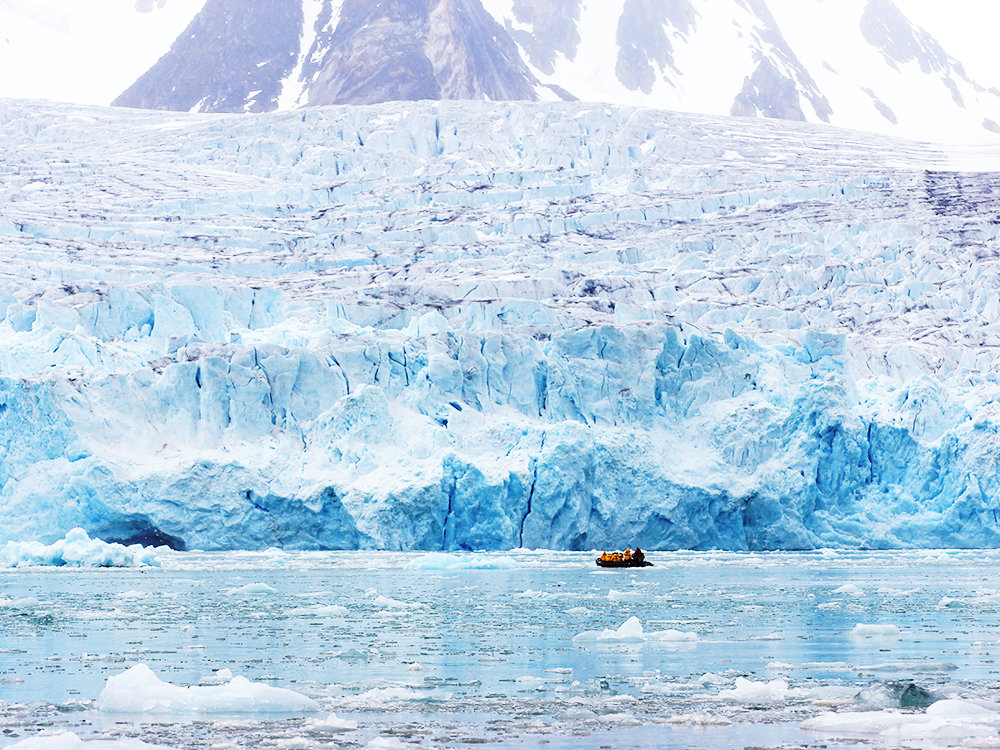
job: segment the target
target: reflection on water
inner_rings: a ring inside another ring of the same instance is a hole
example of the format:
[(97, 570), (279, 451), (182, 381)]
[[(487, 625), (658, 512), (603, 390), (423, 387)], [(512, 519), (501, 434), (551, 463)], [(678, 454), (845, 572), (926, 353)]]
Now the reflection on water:
[[(468, 746), (486, 741), (515, 746), (579, 747), (579, 740), (647, 747), (735, 747), (812, 742), (798, 724), (824, 711), (854, 705), (856, 694), (890, 696), (913, 683), (923, 690), (996, 700), (1000, 643), (1000, 586), (995, 583), (996, 552), (814, 553), (787, 554), (651, 553), (654, 568), (601, 571), (588, 553), (509, 553), (520, 567), (506, 570), (412, 570), (406, 566), (419, 555), (395, 553), (264, 553), (163, 553), (161, 568), (113, 570), (0, 570), (0, 747), (46, 729), (65, 727), (82, 736), (133, 736), (178, 747), (270, 743), (363, 745), (378, 736), (435, 747)], [(165, 681), (185, 685), (218, 682), (217, 669), (307, 694), (329, 712), (358, 722), (358, 729), (332, 735), (308, 731), (310, 717), (204, 716), (145, 717), (102, 714), (92, 706), (108, 678), (141, 661)], [(644, 637), (573, 638), (587, 631), (616, 631), (634, 615)], [(668, 631), (696, 634), (697, 640), (646, 637)]]

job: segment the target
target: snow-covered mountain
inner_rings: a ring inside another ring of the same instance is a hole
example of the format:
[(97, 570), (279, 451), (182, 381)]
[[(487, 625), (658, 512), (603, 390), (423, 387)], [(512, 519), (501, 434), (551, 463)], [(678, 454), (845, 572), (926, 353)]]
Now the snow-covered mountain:
[(477, 0), (297, 0), (210, 0), (164, 58), (114, 103), (122, 106), (204, 112), (270, 111), (300, 104), (366, 104), (394, 100), (457, 99), (523, 100), (536, 98), (534, 80), (509, 37)]
[(997, 173), (962, 170), (999, 164), (994, 151), (949, 152), (826, 126), (567, 103), (432, 102), (321, 108), (257, 115), (198, 115), (31, 104), (1, 100), (0, 243), (5, 260), (0, 292), (0, 539), (61, 539), (75, 524), (104, 539), (165, 541), (191, 547), (574, 548), (808, 548), (822, 546), (995, 546), (1000, 544), (1000, 359)]
[(114, 102), (122, 106), (206, 112), (272, 111), (308, 104), (366, 104), (394, 100), (443, 99), (529, 100), (577, 99), (696, 112), (822, 122), (878, 132), (947, 136), (1000, 133), (1000, 92), (993, 81), (973, 81), (954, 51), (945, 50), (928, 31), (912, 23), (891, 0), (604, 0), (586, 4), (579, 0), (210, 0), (162, 59)]

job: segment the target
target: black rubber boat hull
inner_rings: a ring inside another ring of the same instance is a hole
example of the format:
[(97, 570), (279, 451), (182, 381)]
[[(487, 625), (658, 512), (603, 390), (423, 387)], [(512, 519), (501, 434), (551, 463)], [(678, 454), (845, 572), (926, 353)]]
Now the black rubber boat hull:
[(598, 566), (608, 568), (627, 568), (650, 567), (654, 564), (645, 560), (641, 562), (631, 561), (603, 561), (597, 558), (596, 562)]

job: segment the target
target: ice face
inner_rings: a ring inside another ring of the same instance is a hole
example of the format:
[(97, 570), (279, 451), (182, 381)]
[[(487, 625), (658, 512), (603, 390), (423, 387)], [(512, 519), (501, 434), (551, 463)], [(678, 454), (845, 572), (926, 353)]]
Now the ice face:
[(55, 542), (76, 526), (107, 542), (199, 548), (506, 550), (514, 548), (775, 549), (831, 547), (994, 546), (999, 543), (995, 326), (1000, 314), (992, 256), (997, 234), (990, 174), (955, 172), (946, 150), (841, 131), (588, 105), (416, 103), (240, 117), (128, 112), (0, 102), (0, 147), (16, 156), (0, 179), (6, 207), (0, 230), (9, 275), (0, 284), (0, 540)]

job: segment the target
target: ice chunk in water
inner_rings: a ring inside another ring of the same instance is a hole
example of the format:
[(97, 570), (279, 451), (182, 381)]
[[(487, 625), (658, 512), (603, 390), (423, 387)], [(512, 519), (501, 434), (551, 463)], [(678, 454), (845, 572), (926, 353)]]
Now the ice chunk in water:
[(402, 750), (415, 746), (404, 743), (398, 739), (393, 737), (384, 737), (380, 735), (367, 743), (366, 747), (376, 750)]
[(593, 642), (597, 643), (616, 642), (642, 642), (644, 638), (643, 626), (637, 617), (632, 616), (616, 630), (606, 629), (602, 632), (594, 631), (586, 631), (577, 635), (572, 639), (576, 643)]
[(325, 605), (317, 604), (304, 607), (293, 608), (284, 612), (288, 616), (325, 617), (347, 617), (350, 611), (345, 607), (341, 605)]
[(837, 594), (843, 594), (853, 596), (861, 596), (865, 593), (861, 588), (854, 584), (845, 584), (835, 589), (834, 589), (832, 593)]
[(230, 594), (260, 595), (273, 594), (277, 593), (277, 590), (269, 585), (261, 582), (255, 582), (230, 590)]
[(426, 605), (418, 602), (411, 603), (405, 602), (379, 594), (373, 600), (371, 605), (377, 608), (388, 610), (422, 608)]
[(894, 640), (900, 638), (900, 630), (897, 625), (889, 624), (866, 624), (858, 623), (850, 632), (852, 638), (861, 639), (877, 639)]
[(315, 701), (295, 691), (254, 683), (241, 676), (233, 677), (227, 684), (215, 686), (197, 686), (183, 687), (161, 681), (146, 664), (139, 664), (118, 675), (110, 677), (97, 702), (97, 706), (101, 711), (128, 713), (292, 713), (317, 710), (318, 706)]
[(796, 697), (800, 697), (805, 693), (791, 689), (787, 681), (780, 679), (772, 680), (766, 683), (753, 681), (742, 677), (736, 677), (735, 688), (720, 691), (719, 695), (720, 699), (740, 702), (781, 701)]
[(68, 532), (64, 538), (48, 546), (36, 541), (21, 542), (9, 541), (0, 553), (0, 562), (9, 567), (44, 566), (61, 567), (65, 566), (82, 567), (129, 567), (156, 566), (160, 564), (153, 548), (135, 544), (127, 547), (118, 543), (108, 543), (98, 539), (92, 539), (83, 528), (74, 528)]
[(692, 632), (683, 632), (672, 629), (664, 631), (646, 633), (640, 621), (636, 616), (632, 616), (616, 630), (606, 629), (602, 632), (594, 631), (586, 631), (573, 637), (573, 643), (583, 644), (591, 642), (596, 643), (629, 643), (656, 642), (669, 643), (674, 642), (689, 643), (697, 641), (697, 634)]
[(927, 743), (944, 740), (946, 746), (960, 745), (979, 747), (996, 747), (1000, 742), (1000, 735), (996, 728), (1000, 723), (1000, 713), (987, 707), (963, 700), (941, 700), (928, 707), (924, 714), (896, 713), (883, 711), (827, 713), (808, 719), (800, 725), (802, 729), (819, 732), (825, 736), (847, 739), (865, 739), (877, 737), (888, 743), (922, 747)]
[(18, 599), (10, 599), (0, 598), (0, 608), (23, 610), (39, 606), (39, 600), (34, 597), (25, 597)]
[(7, 747), (7, 750), (167, 750), (166, 746), (149, 744), (135, 739), (99, 740), (85, 741), (71, 731), (60, 734), (34, 737), (23, 740)]
[(359, 725), (356, 721), (340, 718), (335, 713), (331, 713), (324, 719), (309, 719), (306, 724), (307, 731), (315, 733), (332, 733), (354, 731)]
[(945, 696), (908, 681), (876, 681), (871, 683), (859, 692), (854, 699), (858, 703), (882, 707), (923, 708), (943, 699)]
[(445, 553), (431, 553), (413, 559), (406, 568), (417, 570), (455, 570), (494, 569), (501, 570), (518, 568), (519, 566), (512, 558), (504, 556), (498, 556), (466, 555), (462, 556)]

